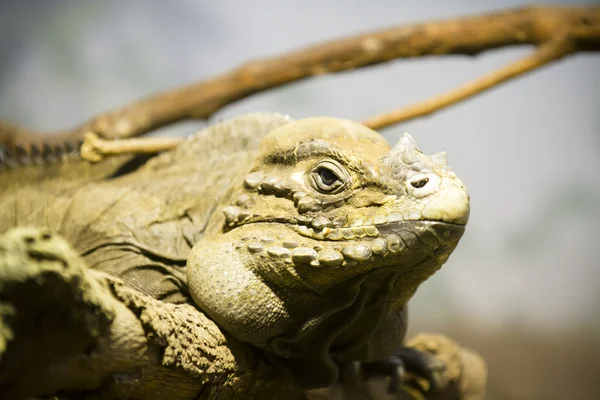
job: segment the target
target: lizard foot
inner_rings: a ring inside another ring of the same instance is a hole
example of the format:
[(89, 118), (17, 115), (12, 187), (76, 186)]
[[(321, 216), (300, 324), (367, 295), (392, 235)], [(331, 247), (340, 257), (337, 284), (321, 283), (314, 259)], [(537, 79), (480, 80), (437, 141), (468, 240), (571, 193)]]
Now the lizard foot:
[(416, 349), (409, 347), (404, 347), (388, 357), (377, 361), (360, 363), (356, 362), (345, 365), (341, 369), (341, 380), (346, 382), (351, 381), (355, 381), (360, 377), (366, 381), (373, 378), (390, 378), (388, 389), (389, 394), (397, 393), (406, 385), (412, 389), (418, 391), (424, 398), (428, 398), (437, 392), (439, 388), (438, 380), (436, 376), (436, 369), (433, 358), (429, 355)]

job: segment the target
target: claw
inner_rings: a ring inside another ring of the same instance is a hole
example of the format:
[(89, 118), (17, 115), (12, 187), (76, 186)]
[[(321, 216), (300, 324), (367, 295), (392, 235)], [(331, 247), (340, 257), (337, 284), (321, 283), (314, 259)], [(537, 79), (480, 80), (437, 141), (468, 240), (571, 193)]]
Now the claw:
[[(388, 393), (391, 394), (396, 393), (400, 390), (402, 382), (405, 380), (405, 373), (403, 365), (398, 365), (395, 369), (391, 375), (390, 384), (388, 388)], [(402, 364), (402, 362), (400, 359), (399, 363)]]

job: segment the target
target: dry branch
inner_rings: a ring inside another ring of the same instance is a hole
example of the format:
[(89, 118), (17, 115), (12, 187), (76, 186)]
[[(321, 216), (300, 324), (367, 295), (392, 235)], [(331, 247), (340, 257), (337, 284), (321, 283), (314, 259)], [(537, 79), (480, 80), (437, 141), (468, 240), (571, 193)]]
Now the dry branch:
[[(402, 109), (379, 115), (362, 122), (373, 129), (379, 129), (412, 119), (428, 115), (473, 96), (513, 78), (517, 77), (575, 52), (577, 48), (573, 41), (563, 35), (542, 45), (532, 54), (526, 57), (490, 73), (454, 90)], [(87, 134), (81, 150), (81, 156), (88, 161), (96, 162), (113, 155), (137, 153), (136, 154), (161, 152), (169, 150), (177, 146), (181, 139), (173, 138), (156, 138), (113, 140), (103, 140), (92, 134)]]
[[(258, 92), (295, 81), (318, 75), (354, 69), (390, 61), (397, 58), (408, 58), (435, 55), (474, 55), (484, 51), (501, 47), (527, 44), (538, 46), (555, 39), (558, 35), (569, 38), (574, 47), (574, 51), (600, 51), (600, 6), (578, 6), (568, 7), (548, 5), (522, 8), (454, 19), (402, 26), (324, 43), (279, 56), (247, 63), (229, 72), (201, 82), (150, 97), (98, 116), (76, 128), (51, 135), (36, 135), (20, 127), (6, 123), (0, 123), (0, 144), (9, 147), (19, 144), (25, 146), (43, 141), (54, 143), (72, 139), (80, 139), (86, 134), (91, 132), (105, 139), (136, 137), (169, 124), (188, 119), (206, 118), (224, 106)], [(405, 120), (432, 112), (431, 108), (425, 112), (405, 113)], [(458, 96), (457, 101), (465, 98)]]

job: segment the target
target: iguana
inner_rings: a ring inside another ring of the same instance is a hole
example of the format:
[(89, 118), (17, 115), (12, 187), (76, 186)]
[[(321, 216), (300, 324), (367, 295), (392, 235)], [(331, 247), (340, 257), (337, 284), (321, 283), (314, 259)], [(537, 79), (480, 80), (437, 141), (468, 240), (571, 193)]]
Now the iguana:
[(8, 158), (0, 175), (0, 232), (19, 226), (44, 227), (65, 237), (92, 268), (117, 276), (137, 290), (168, 302), (193, 302), (229, 334), (264, 351), (269, 359), (284, 370), (303, 388), (327, 387), (360, 366), (365, 371), (389, 373), (396, 385), (401, 364), (425, 375), (429, 374), (419, 355), (404, 351), (403, 342), (407, 324), (406, 305), (420, 284), (444, 264), (462, 236), (469, 214), (469, 197), (463, 184), (447, 165), (445, 153), (424, 156), (408, 133), (392, 149), (380, 134), (352, 121), (321, 117), (295, 121), (278, 114), (251, 114), (214, 125), (183, 141), (176, 149), (153, 157), (113, 157), (96, 164), (77, 162), (33, 163), (17, 166), (17, 160)]

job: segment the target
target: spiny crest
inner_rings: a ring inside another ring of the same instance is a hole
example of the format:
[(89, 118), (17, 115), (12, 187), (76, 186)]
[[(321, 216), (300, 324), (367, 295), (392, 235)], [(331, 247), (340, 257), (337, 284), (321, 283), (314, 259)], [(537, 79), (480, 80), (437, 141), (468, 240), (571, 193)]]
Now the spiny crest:
[(83, 140), (77, 140), (75, 141), (65, 141), (54, 145), (44, 142), (38, 144), (34, 143), (26, 146), (16, 145), (11, 148), (0, 149), (0, 170), (4, 168), (14, 168), (19, 166), (51, 164), (59, 162), (64, 162), (79, 157), (79, 150)]

